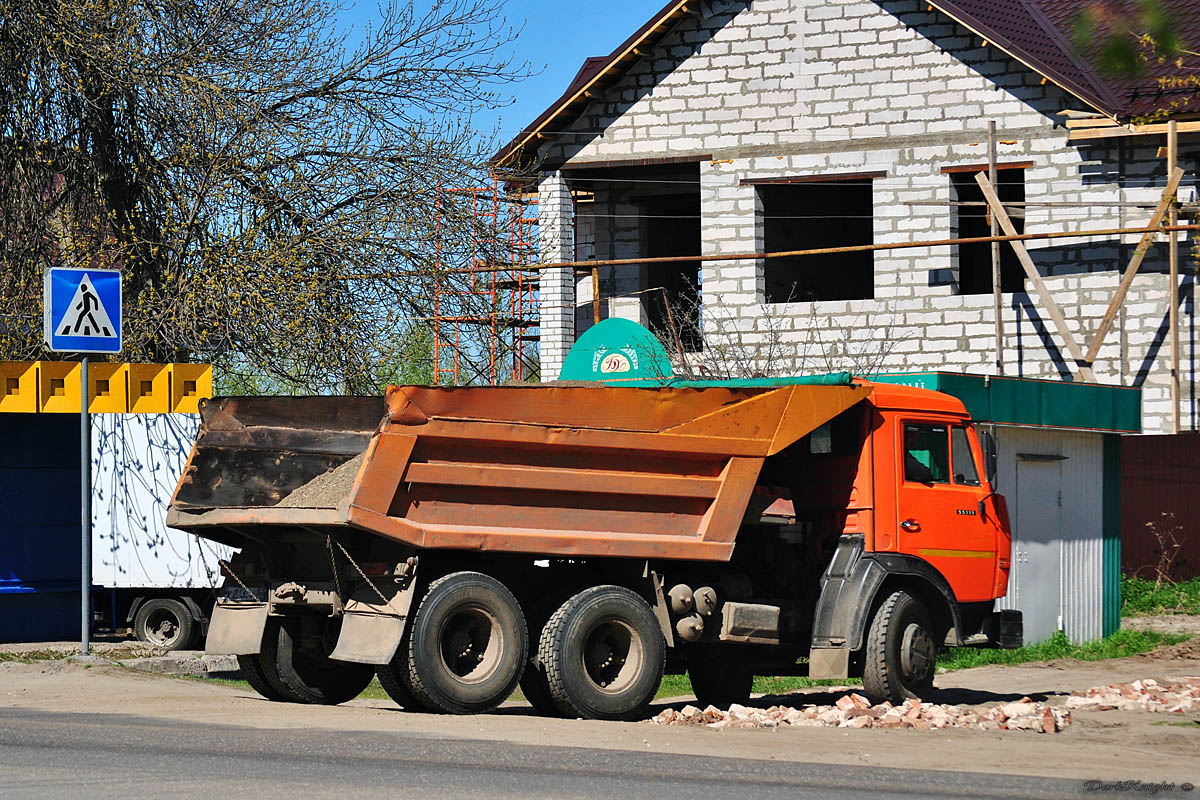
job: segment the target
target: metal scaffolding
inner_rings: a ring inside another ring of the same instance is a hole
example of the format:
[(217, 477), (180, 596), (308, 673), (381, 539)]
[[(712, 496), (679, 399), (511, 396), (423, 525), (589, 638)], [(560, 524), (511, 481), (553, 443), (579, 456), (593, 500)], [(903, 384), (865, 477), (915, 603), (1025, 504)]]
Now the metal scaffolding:
[[(510, 186), (493, 174), (490, 185), (439, 190), (437, 260), (434, 281), (434, 383), (453, 385), (526, 381), (536, 374), (538, 331), (538, 294), (535, 195)], [(442, 239), (456, 234), (442, 223), (449, 206), (465, 210), (469, 231), (466, 254)]]

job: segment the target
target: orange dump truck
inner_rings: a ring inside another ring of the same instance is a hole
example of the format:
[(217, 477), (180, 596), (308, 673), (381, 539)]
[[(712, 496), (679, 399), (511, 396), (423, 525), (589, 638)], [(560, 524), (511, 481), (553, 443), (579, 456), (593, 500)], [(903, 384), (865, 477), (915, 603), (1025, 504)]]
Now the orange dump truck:
[(560, 384), (490, 388), (389, 387), (382, 409), (377, 398), (221, 398), (203, 403), (203, 426), (169, 510), (168, 524), (241, 549), (229, 564), (207, 637), (209, 653), (236, 654), (249, 683), (270, 700), (338, 703), (356, 696), (376, 673), (392, 698), (407, 708), (457, 713), (486, 712), (507, 698), (517, 685), (542, 713), (627, 720), (643, 713), (666, 671), (687, 671), (700, 702), (723, 704), (747, 699), (754, 674), (859, 677), (875, 702), (918, 696), (932, 686), (936, 653), (944, 646), (1019, 646), (1020, 612), (993, 610), (1009, 581), (1010, 535), (1003, 499), (991, 490), (994, 457), (987, 434), (978, 437), (960, 400), (936, 392), (846, 378), (647, 388)]

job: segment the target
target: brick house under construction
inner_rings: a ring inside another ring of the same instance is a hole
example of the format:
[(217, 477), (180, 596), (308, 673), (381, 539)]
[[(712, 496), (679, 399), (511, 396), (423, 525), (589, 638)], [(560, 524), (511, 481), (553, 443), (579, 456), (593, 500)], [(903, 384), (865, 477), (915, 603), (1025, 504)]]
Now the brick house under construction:
[[(993, 374), (997, 357), (991, 244), (951, 244), (822, 255), (721, 260), (715, 256), (852, 245), (881, 245), (990, 235), (983, 191), (973, 177), (989, 163), (988, 122), (995, 120), (996, 187), (1019, 232), (1034, 234), (1147, 226), (1167, 186), (1166, 124), (1128, 124), (1157, 109), (1168, 108), (1177, 128), (1181, 223), (1193, 223), (1200, 111), (1195, 88), (1162, 89), (1153, 72), (1138, 80), (1107, 80), (1093, 67), (1094, 54), (1076, 52), (1069, 40), (1082, 0), (690, 0), (669, 3), (608, 57), (588, 59), (566, 93), (495, 157), (505, 172), (536, 176), (542, 260), (557, 262), (677, 256), (675, 263), (600, 266), (595, 275), (570, 267), (544, 269), (541, 274), (541, 376), (554, 379), (575, 336), (598, 317), (621, 316), (662, 328), (669, 298), (681, 313), (679, 349), (710, 347), (722, 336), (752, 347), (771, 342), (772, 371), (851, 367), (884, 371), (943, 369)], [(1032, 240), (1025, 243), (1052, 303), (1047, 304), (1007, 243), (1000, 248), (1001, 366), (1007, 376), (1079, 379), (1081, 367), (1052, 318), (1057, 305), (1079, 352), (1089, 349), (1141, 234), (1110, 235)], [(1117, 310), (1091, 364), (1098, 382), (1143, 386), (1145, 431), (1171, 430), (1168, 246), (1160, 233)], [(1200, 411), (1195, 395), (1194, 230), (1179, 234), (1180, 426), (1195, 429)], [(1200, 42), (1198, 0), (1171, 0), (1185, 42)], [(1133, 2), (1114, 0), (1132, 18)]]

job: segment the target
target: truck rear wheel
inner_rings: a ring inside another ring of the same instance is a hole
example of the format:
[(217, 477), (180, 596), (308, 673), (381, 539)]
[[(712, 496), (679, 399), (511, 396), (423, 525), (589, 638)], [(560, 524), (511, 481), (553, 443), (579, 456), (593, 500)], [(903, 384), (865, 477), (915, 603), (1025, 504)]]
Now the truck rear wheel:
[(250, 685), (252, 689), (266, 699), (278, 702), (288, 700), (285, 696), (275, 689), (268, 680), (264, 671), (260, 653), (251, 655), (238, 655), (237, 659), (242, 676)]
[(907, 591), (897, 590), (888, 595), (876, 611), (868, 631), (864, 659), (863, 686), (867, 696), (873, 703), (890, 702), (897, 705), (910, 698), (919, 698), (932, 690), (935, 667), (936, 645), (928, 612), (919, 600)]
[(381, 686), (393, 701), (406, 710), (417, 712), (432, 712), (436, 709), (420, 701), (413, 692), (410, 682), (410, 670), (408, 654), (408, 642), (406, 638), (391, 663), (378, 667), (377, 673)]
[(536, 712), (544, 716), (561, 717), (562, 713), (558, 707), (551, 692), (548, 679), (541, 663), (535, 659), (531, 659), (526, 666), (520, 682), (521, 692)]
[(134, 620), (134, 631), (138, 639), (159, 648), (170, 651), (185, 649), (191, 644), (195, 631), (194, 621), (189, 610), (182, 602), (168, 598), (154, 598), (144, 602), (139, 608)]
[(754, 677), (750, 670), (743, 667), (737, 658), (716, 648), (699, 647), (694, 650), (690, 648), (687, 657), (687, 668), (691, 685), (701, 708), (710, 705), (725, 709), (735, 703), (746, 703), (751, 695)]
[(443, 577), (432, 583), (418, 607), (409, 639), (409, 685), (416, 700), (438, 711), (457, 714), (480, 713), (492, 710), (511, 695), (518, 683), (526, 660), (528, 636), (525, 618), (517, 600), (501, 582), (485, 574), (474, 572), (458, 572)]
[(530, 642), (527, 660), (520, 683), (520, 690), (537, 714), (552, 717), (561, 717), (562, 713), (555, 702), (550, 690), (544, 666), (538, 659), (538, 652), (541, 635), (550, 617), (564, 599), (560, 592), (551, 592), (538, 595), (527, 603), (526, 610), (527, 620), (530, 624)]
[(658, 689), (665, 666), (665, 641), (653, 612), (643, 598), (625, 587), (607, 585), (590, 588), (571, 597), (551, 616), (540, 636), (538, 659), (544, 666), (551, 695), (561, 712), (569, 716), (591, 719), (624, 720), (641, 717)]
[(294, 702), (314, 704), (340, 704), (358, 696), (374, 678), (375, 668), (371, 665), (338, 661), (328, 658), (329, 648), (322, 630), (327, 620), (323, 617), (268, 620), (259, 662), (265, 677), (273, 689), (285, 699)]

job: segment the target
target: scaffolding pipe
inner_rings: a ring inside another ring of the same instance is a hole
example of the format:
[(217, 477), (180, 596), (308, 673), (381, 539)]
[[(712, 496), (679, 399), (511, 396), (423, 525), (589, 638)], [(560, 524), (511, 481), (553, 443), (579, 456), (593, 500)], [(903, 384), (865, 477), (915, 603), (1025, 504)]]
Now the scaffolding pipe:
[[(643, 264), (690, 262), (710, 262), (776, 258), (945, 246), (979, 243), (1042, 240), (1142, 233), (1168, 233), (1174, 231), (1199, 231), (1200, 224), (1153, 227), (1128, 227), (1062, 232), (940, 239), (881, 244), (844, 246), (775, 252), (732, 253), (715, 255), (646, 257), (532, 264), (519, 269), (530, 271), (566, 268), (585, 268)], [(371, 273), (346, 276), (345, 279), (377, 279), (426, 275), (430, 273), (404, 272), (400, 273)], [(503, 267), (449, 269), (446, 273), (457, 273), (503, 271)]]

